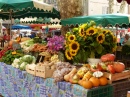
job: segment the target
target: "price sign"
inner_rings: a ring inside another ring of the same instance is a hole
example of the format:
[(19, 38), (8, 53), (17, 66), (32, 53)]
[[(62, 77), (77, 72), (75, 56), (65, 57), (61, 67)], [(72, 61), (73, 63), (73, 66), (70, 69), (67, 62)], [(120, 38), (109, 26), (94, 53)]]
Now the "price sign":
[(14, 42), (13, 45), (13, 49), (16, 50), (17, 49), (21, 49), (21, 45), (18, 43)]

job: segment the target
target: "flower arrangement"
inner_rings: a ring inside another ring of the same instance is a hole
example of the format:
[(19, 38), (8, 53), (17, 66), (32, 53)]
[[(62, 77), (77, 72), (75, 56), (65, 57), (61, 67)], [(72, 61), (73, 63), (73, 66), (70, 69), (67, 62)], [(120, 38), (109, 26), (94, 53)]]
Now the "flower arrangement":
[(53, 52), (57, 52), (61, 50), (63, 50), (64, 46), (64, 42), (65, 42), (64, 36), (60, 35), (61, 36), (56, 36), (56, 35), (51, 38), (46, 39), (48, 40), (47, 47), (48, 45), (48, 50)]
[(117, 40), (113, 33), (109, 30), (101, 28), (95, 26), (95, 22), (93, 21), (90, 22), (85, 24), (80, 25), (78, 28), (74, 28), (73, 27), (72, 32), (67, 32), (66, 35), (65, 41), (66, 39), (65, 46), (65, 55), (67, 59), (73, 61), (73, 62), (82, 63), (86, 63), (88, 58), (99, 58), (103, 55), (107, 53), (112, 53), (116, 51), (116, 47), (117, 43), (116, 42)]

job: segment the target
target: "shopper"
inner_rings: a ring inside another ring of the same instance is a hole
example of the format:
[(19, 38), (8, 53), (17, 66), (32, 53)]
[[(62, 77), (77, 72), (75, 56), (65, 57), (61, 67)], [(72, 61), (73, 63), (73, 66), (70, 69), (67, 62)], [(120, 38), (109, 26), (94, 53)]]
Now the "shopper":
[(127, 35), (126, 33), (125, 38), (123, 42), (124, 45), (130, 45), (130, 35), (128, 33)]

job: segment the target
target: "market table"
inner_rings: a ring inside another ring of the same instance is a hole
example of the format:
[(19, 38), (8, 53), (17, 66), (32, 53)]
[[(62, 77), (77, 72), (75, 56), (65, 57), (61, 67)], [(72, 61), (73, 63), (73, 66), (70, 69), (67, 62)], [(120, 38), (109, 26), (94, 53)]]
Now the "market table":
[(44, 78), (34, 76), (29, 74), (25, 71), (22, 71), (11, 66), (12, 65), (7, 65), (4, 63), (0, 62), (0, 93), (5, 97), (112, 97), (113, 93), (113, 87), (110, 85), (99, 87), (94, 88), (89, 90), (85, 89), (82, 87), (76, 84), (72, 84), (68, 82), (59, 82), (55, 83), (54, 81), (55, 80), (51, 78), (43, 79)]

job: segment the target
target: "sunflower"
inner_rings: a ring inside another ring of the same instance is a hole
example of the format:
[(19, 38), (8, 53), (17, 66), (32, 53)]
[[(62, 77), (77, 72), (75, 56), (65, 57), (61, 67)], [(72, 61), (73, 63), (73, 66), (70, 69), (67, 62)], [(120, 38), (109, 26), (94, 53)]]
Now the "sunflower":
[(72, 50), (70, 50), (70, 54), (73, 56), (76, 56), (77, 52), (78, 51)]
[(104, 39), (105, 41), (105, 36), (102, 32), (102, 34), (99, 34), (96, 39), (99, 43), (103, 43)]
[(101, 31), (103, 32), (101, 33), (106, 34), (108, 31), (104, 29), (104, 30)]
[(65, 48), (67, 48), (69, 43), (66, 41), (64, 42)]
[(65, 50), (65, 55), (68, 60), (71, 60), (72, 59), (72, 55), (71, 55), (69, 50)]
[(87, 26), (87, 22), (86, 24), (82, 24), (79, 28), (83, 28), (83, 29)]
[(91, 27), (87, 29), (86, 34), (87, 35), (92, 35), (96, 34), (97, 30), (93, 27)]
[(75, 35), (69, 35), (68, 40), (71, 41), (75, 41), (76, 39)]
[(70, 43), (69, 46), (70, 50), (78, 51), (79, 50), (79, 46), (80, 46), (78, 42), (74, 41)]
[(79, 36), (83, 37), (85, 35), (84, 30), (84, 28), (79, 28)]
[(97, 31), (101, 32), (99, 31), (102, 31), (102, 28), (98, 27), (97, 30)]
[(107, 33), (112, 35), (113, 33), (109, 30), (107, 30)]

